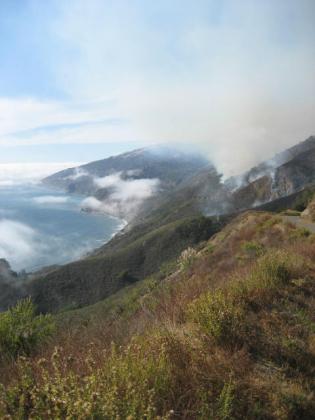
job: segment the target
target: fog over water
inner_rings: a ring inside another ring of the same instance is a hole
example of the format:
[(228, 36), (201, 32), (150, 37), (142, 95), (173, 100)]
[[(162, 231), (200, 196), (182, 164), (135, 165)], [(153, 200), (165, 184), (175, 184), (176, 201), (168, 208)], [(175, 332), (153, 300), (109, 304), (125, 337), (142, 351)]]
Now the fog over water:
[(27, 185), (9, 185), (0, 187), (0, 257), (8, 260), (14, 270), (23, 270), (32, 271), (48, 265), (65, 263), (79, 258), (110, 239), (115, 232), (122, 226), (122, 221), (103, 214), (89, 214), (82, 212), (80, 207), (83, 197), (70, 195), (60, 192), (53, 191), (42, 186), (29, 184)]

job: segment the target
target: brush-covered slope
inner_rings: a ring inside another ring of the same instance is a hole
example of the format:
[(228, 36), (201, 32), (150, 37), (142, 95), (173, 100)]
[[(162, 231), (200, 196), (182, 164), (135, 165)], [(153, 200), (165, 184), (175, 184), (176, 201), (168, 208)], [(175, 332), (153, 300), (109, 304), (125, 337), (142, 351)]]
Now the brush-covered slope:
[(225, 222), (224, 218), (217, 217), (209, 218), (203, 216), (205, 208), (205, 202), (213, 202), (213, 208), (220, 209), (225, 200), (221, 200), (223, 188), (220, 177), (213, 168), (208, 167), (184, 182), (170, 194), (166, 194), (163, 198), (155, 197), (148, 200), (147, 204), (143, 204), (142, 208), (133, 224), (106, 244), (94, 252), (91, 256), (56, 269), (46, 274), (41, 273), (30, 282), (27, 289), (41, 311), (54, 311), (87, 305), (98, 301), (133, 282), (138, 281), (159, 270), (162, 265), (175, 258), (188, 246), (192, 246), (208, 238), (219, 230)]
[(110, 244), (100, 250), (96, 251), (94, 255), (58, 268), (49, 272), (45, 275), (41, 274), (32, 279), (26, 286), (26, 293), (30, 295), (41, 312), (53, 312), (86, 305), (96, 302), (114, 293), (122, 288), (138, 281), (158, 271), (162, 265), (175, 258), (188, 246), (193, 246), (206, 239), (218, 231), (221, 226), (220, 222), (209, 218), (198, 217), (196, 218), (187, 218), (145, 231), (136, 232), (132, 231), (115, 244)]
[(315, 236), (301, 229), (284, 217), (261, 212), (248, 212), (239, 216), (214, 237), (195, 250), (187, 249), (178, 260), (171, 273), (161, 273), (129, 287), (108, 299), (93, 306), (61, 314), (56, 318), (57, 331), (51, 341), (25, 359), (2, 365), (1, 380), (4, 385), (0, 394), (0, 415), (16, 418), (42, 418), (205, 419), (312, 419), (314, 414), (315, 370)]
[(236, 210), (240, 210), (257, 206), (295, 193), (315, 182), (315, 137), (311, 136), (306, 140), (287, 150), (277, 155), (272, 159), (257, 166), (241, 176), (229, 179), (226, 184), (232, 192), (231, 203)]
[[(278, 190), (270, 175), (265, 175), (243, 187), (232, 192), (228, 184), (222, 184), (220, 174), (210, 165), (197, 169), (205, 163), (192, 164), (190, 175), (183, 180), (177, 179), (178, 184), (160, 194), (149, 197), (142, 203), (133, 221), (124, 232), (86, 258), (48, 271), (35, 274), (28, 284), (28, 290), (42, 311), (53, 311), (86, 305), (96, 302), (126, 286), (132, 281), (137, 281), (158, 270), (160, 266), (176, 256), (189, 244), (196, 244), (199, 240), (204, 239), (198, 230), (198, 222), (192, 225), (196, 231), (179, 235), (178, 232), (186, 232), (183, 228), (189, 220), (204, 215), (214, 215), (238, 212), (242, 208), (249, 208), (260, 203), (267, 203), (263, 207), (270, 210), (281, 210), (298, 205), (305, 194), (309, 199), (313, 188), (305, 187), (313, 180), (313, 138), (283, 153), (276, 161), (282, 164), (275, 169), (275, 179), (279, 179)], [(113, 158), (115, 163), (124, 161), (133, 162), (133, 170), (148, 152), (140, 151)], [(212, 221), (211, 229), (205, 228), (205, 235), (215, 232), (220, 225)], [(160, 156), (156, 157), (156, 150), (153, 155), (158, 169), (161, 162)], [(11, 301), (0, 297), (0, 304), (4, 307)], [(70, 175), (66, 172), (56, 176), (57, 179), (65, 179)], [(109, 165), (106, 170), (119, 170), (121, 166)], [(289, 179), (295, 182), (290, 188), (283, 189)], [(101, 163), (102, 169), (104, 162), (108, 165), (108, 159)], [(168, 160), (163, 152), (164, 163)], [(104, 175), (104, 171), (93, 174)], [(257, 175), (257, 168), (251, 171)], [(180, 159), (183, 163), (183, 157), (180, 153)], [(151, 166), (150, 159), (146, 163)], [(248, 182), (252, 178), (248, 175)], [(12, 296), (11, 303), (15, 302)], [(170, 159), (175, 158), (170, 154)], [(156, 172), (153, 176), (159, 176)]]
[[(41, 311), (57, 311), (82, 306), (96, 302), (124, 287), (145, 277), (159, 270), (161, 266), (179, 255), (184, 248), (190, 245), (194, 245), (203, 240), (207, 239), (223, 225), (221, 220), (205, 218), (198, 198), (208, 195), (216, 207), (219, 203), (218, 194), (222, 187), (220, 177), (212, 167), (208, 165), (196, 175), (180, 182), (180, 186), (174, 187), (171, 193), (165, 191), (163, 197), (159, 195), (149, 198), (143, 202), (136, 218), (124, 231), (89, 256), (75, 262), (35, 273), (30, 278), (27, 284), (25, 293), (30, 294)], [(198, 181), (201, 173), (203, 180), (207, 180), (206, 185)]]

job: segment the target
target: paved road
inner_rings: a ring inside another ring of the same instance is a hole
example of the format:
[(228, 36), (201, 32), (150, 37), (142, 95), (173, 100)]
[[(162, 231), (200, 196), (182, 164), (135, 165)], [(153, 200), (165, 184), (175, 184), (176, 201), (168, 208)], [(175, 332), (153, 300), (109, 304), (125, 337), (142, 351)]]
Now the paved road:
[(309, 221), (300, 217), (301, 216), (283, 216), (284, 220), (288, 221), (295, 224), (297, 226), (301, 228), (305, 228), (309, 230), (310, 232), (315, 233), (315, 223)]

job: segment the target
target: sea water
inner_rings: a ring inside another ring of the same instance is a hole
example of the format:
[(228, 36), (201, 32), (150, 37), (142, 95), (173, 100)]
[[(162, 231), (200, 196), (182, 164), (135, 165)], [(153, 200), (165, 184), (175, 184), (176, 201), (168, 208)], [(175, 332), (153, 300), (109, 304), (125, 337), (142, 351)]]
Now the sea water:
[(72, 195), (50, 189), (42, 185), (20, 185), (16, 186), (0, 187), (0, 258), (5, 258), (14, 270), (18, 271), (25, 270), (29, 272), (48, 266), (56, 264), (63, 264), (77, 259), (85, 255), (109, 240), (122, 226), (122, 221), (107, 215), (82, 212), (80, 205), (84, 197)]

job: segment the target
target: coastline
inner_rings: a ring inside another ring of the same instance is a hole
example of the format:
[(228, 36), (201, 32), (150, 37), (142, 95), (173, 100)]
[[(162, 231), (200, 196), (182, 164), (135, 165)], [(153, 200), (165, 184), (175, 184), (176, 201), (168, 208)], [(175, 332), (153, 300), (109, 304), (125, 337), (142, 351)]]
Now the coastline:
[(120, 224), (113, 234), (110, 237), (110, 239), (102, 244), (103, 246), (107, 243), (115, 236), (125, 228), (126, 228), (129, 223), (127, 220), (117, 215), (106, 212), (102, 210), (97, 210), (86, 207), (82, 207), (82, 203), (89, 195), (80, 194), (74, 193), (69, 192), (59, 188), (57, 188), (41, 180), (36, 185), (49, 189), (53, 192), (54, 191), (57, 193), (62, 193), (74, 197), (80, 198), (81, 201), (80, 206), (80, 211), (89, 214), (94, 214), (103, 215), (118, 221), (120, 222)]
[[(8, 260), (15, 272), (23, 272), (31, 276), (35, 276), (43, 271), (69, 264), (82, 259), (96, 252), (118, 235), (122, 233), (128, 224), (127, 220), (121, 218), (115, 215), (101, 211), (92, 213), (98, 217), (79, 215), (82, 209), (81, 204), (85, 196), (66, 192), (62, 189), (52, 188), (40, 182), (3, 187), (3, 204), (0, 210), (0, 220), (2, 224), (3, 234), (0, 243), (0, 247), (3, 251), (0, 256)], [(16, 244), (11, 243), (14, 236), (19, 238)], [(11, 250), (9, 255), (7, 249)], [(56, 224), (56, 229), (52, 226)]]
[[(129, 225), (129, 222), (125, 219), (117, 215), (111, 214), (100, 209), (98, 210), (85, 207), (82, 207), (82, 202), (89, 196), (81, 194), (73, 193), (55, 187), (48, 184), (44, 182), (40, 181), (38, 184), (44, 187), (56, 192), (56, 193), (61, 192), (70, 196), (80, 198), (80, 204), (79, 208), (81, 212), (93, 215), (98, 215), (105, 216), (108, 218), (118, 221), (119, 223), (118, 227), (114, 231), (107, 240), (102, 240), (99, 245), (94, 248), (86, 253), (82, 254), (79, 258), (64, 264), (58, 265), (60, 266), (77, 261), (81, 260), (87, 257), (91, 256), (104, 246), (110, 242), (114, 238), (119, 235), (123, 233), (124, 229)], [(44, 267), (39, 270), (45, 269), (47, 267)], [(36, 272), (33, 273), (36, 274)]]

